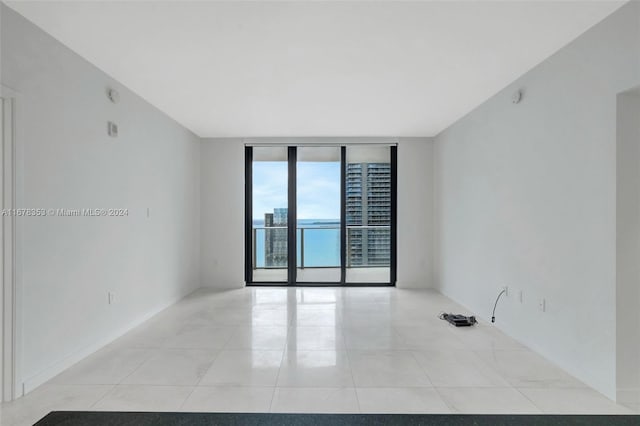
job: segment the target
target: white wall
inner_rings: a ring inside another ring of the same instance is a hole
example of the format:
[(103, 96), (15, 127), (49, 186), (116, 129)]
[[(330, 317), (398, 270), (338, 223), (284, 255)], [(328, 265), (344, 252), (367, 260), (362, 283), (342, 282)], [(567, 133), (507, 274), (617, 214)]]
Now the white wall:
[(398, 288), (433, 288), (434, 230), (434, 185), (433, 140), (429, 138), (401, 138), (398, 145), (398, 164), (397, 191), (398, 195), (397, 220), (397, 241), (398, 245), (397, 284)]
[[(237, 288), (244, 285), (244, 144), (242, 139), (203, 139), (201, 151), (201, 168), (202, 172), (201, 191), (201, 248), (202, 262), (201, 279), (203, 286), (222, 288)], [(432, 283), (433, 215), (432, 177), (433, 173), (433, 146), (431, 138), (401, 138), (398, 143), (398, 287), (430, 287)]]
[[(437, 136), (435, 148), (436, 180), (436, 211), (438, 239), (437, 284), (440, 291), (487, 319), (499, 289), (503, 284), (510, 287), (510, 296), (499, 305), (496, 325), (611, 398), (615, 398), (616, 324), (616, 94), (640, 83), (640, 4), (632, 1)], [(511, 103), (510, 96), (516, 88), (524, 88), (524, 98), (518, 106)], [(539, 298), (546, 298), (547, 312), (539, 311), (537, 305)], [(516, 302), (520, 289), (524, 295), (524, 304)]]
[(201, 282), (203, 287), (230, 288), (239, 288), (244, 286), (244, 175), (244, 145), (241, 139), (203, 139), (201, 146), (200, 166), (201, 170), (201, 274)]
[[(21, 376), (27, 391), (136, 324), (199, 286), (199, 139), (128, 90), (2, 4), (2, 83), (20, 93), (20, 123), (17, 140), (21, 153), (19, 160), (20, 180), (18, 207), (39, 208), (128, 208), (129, 217), (55, 217), (25, 218), (20, 221), (21, 294), (19, 303), (22, 343), (20, 350)], [(106, 135), (106, 124), (110, 119), (120, 126), (120, 136), (115, 140)], [(108, 86), (120, 90), (121, 100), (116, 106), (105, 97)], [(115, 292), (116, 300), (111, 306), (107, 302), (108, 291)]]
[(640, 409), (640, 227), (640, 89), (636, 92), (629, 92), (618, 96), (617, 109), (617, 235), (616, 247), (617, 257), (616, 289), (617, 309), (616, 313), (617, 321), (616, 337), (617, 341), (617, 400)]

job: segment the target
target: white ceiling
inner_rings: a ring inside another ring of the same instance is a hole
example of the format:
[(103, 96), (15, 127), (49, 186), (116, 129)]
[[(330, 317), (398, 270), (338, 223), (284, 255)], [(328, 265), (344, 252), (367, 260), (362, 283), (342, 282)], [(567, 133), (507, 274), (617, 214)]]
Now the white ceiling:
[(517, 1), (366, 2), (241, 2), (173, 2), (13, 1), (10, 6), (189, 129), (203, 137), (254, 136), (433, 136), (618, 8), (624, 1), (578, 1), (562, 2)]

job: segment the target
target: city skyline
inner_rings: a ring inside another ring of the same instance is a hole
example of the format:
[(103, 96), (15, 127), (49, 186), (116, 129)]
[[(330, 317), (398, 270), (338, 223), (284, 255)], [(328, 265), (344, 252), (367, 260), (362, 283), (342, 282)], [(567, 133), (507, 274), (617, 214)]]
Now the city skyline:
[[(346, 209), (345, 224), (350, 227), (347, 231), (347, 266), (388, 266), (390, 261), (391, 184), (390, 163), (347, 163), (346, 168), (345, 193)], [(287, 267), (287, 229), (280, 228), (287, 225), (287, 207), (272, 207), (264, 215), (264, 251), (265, 267)], [(311, 240), (303, 238), (305, 229), (299, 229), (296, 233), (299, 244), (307, 245)], [(339, 227), (332, 230), (337, 243), (335, 250), (339, 254)], [(311, 219), (336, 221), (340, 224), (340, 219), (320, 218), (298, 218), (298, 225), (302, 221)], [(328, 249), (314, 243), (312, 253)], [(330, 167), (323, 167), (320, 172), (326, 172)], [(273, 170), (268, 166), (263, 168), (269, 172)], [(276, 162), (272, 167), (277, 170), (278, 166)], [(254, 224), (258, 221), (254, 214)], [(316, 199), (322, 195), (315, 194)], [(317, 173), (318, 169), (312, 170)]]

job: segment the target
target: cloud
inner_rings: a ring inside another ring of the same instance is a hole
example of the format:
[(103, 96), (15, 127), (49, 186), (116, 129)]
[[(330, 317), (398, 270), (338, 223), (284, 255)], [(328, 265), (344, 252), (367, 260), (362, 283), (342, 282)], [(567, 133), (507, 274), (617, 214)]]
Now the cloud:
[[(299, 219), (338, 219), (340, 215), (340, 163), (318, 162), (300, 162), (297, 169), (297, 202)], [(287, 207), (287, 182), (288, 174), (286, 162), (254, 162), (253, 167), (253, 211), (254, 219), (263, 219), (265, 213), (273, 212), (273, 208)]]
[(298, 204), (298, 218), (303, 219), (338, 219), (340, 216), (340, 164), (325, 162), (317, 163), (306, 162), (299, 163), (297, 171), (298, 175), (297, 190)]
[(253, 167), (253, 219), (264, 219), (264, 213), (272, 213), (274, 208), (287, 207), (288, 175), (287, 162), (254, 162)]

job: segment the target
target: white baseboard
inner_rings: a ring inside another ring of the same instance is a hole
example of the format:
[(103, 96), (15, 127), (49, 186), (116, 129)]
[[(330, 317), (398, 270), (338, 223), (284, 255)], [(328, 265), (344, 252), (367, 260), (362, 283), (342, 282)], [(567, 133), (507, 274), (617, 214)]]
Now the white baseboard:
[(424, 282), (401, 281), (396, 281), (396, 286), (397, 288), (406, 289), (432, 289), (433, 287), (429, 281), (425, 280)]
[(86, 357), (106, 346), (160, 312), (181, 300), (194, 290), (190, 290), (168, 302), (161, 305), (138, 317), (128, 325), (117, 330), (109, 335), (86, 347), (72, 353), (43, 370), (27, 378), (22, 381), (22, 394), (15, 397), (23, 396), (30, 392)]
[[(203, 284), (201, 288), (211, 289), (216, 290), (231, 290), (240, 289), (246, 287), (246, 281), (222, 281), (214, 280), (215, 284)], [(283, 285), (285, 284), (287, 283), (283, 283)]]

